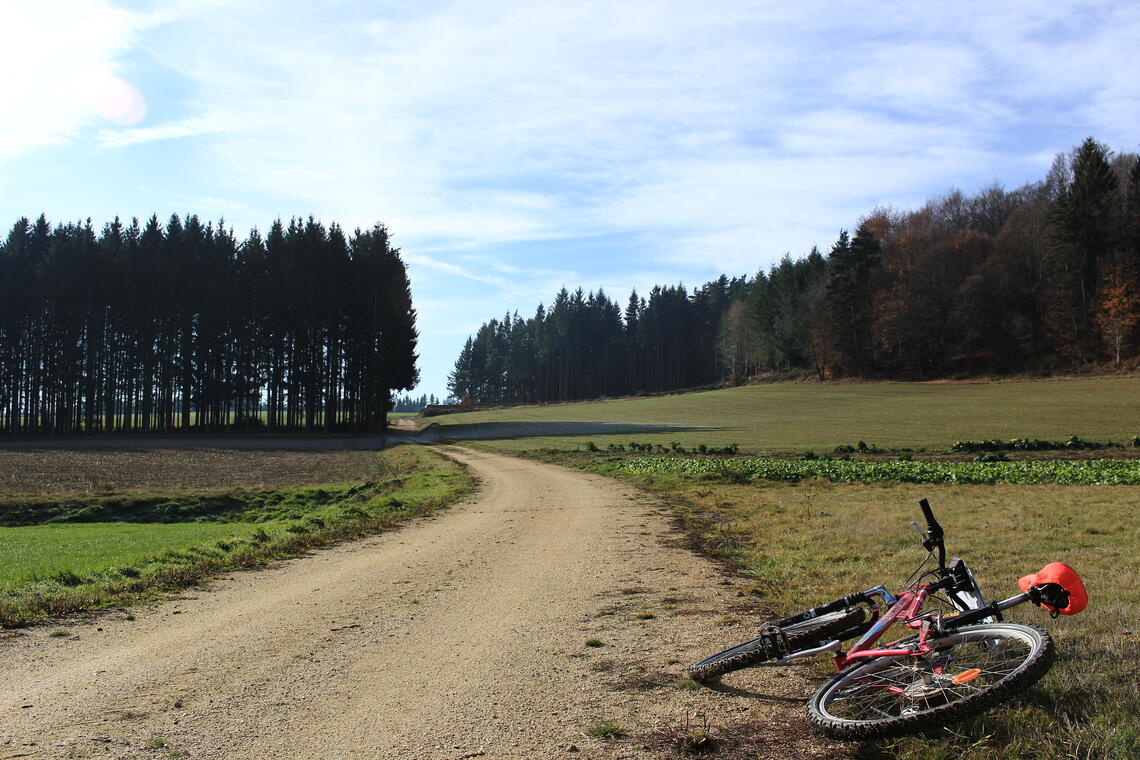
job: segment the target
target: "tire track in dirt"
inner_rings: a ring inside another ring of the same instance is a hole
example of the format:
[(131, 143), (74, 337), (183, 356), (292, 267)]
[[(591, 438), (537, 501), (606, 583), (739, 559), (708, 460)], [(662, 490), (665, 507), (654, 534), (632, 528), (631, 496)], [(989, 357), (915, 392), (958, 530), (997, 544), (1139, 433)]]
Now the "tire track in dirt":
[[(69, 625), (70, 637), (52, 637), (48, 626), (0, 640), (0, 758), (432, 758), (625, 758), (674, 756), (670, 741), (709, 715), (713, 735), (724, 737), (723, 757), (833, 757), (845, 751), (808, 733), (801, 711), (807, 687), (792, 669), (749, 671), (724, 691), (679, 689), (683, 664), (749, 635), (748, 624), (731, 624), (733, 616), (753, 622), (737, 584), (680, 544), (659, 504), (621, 483), (548, 465), (455, 448), (448, 454), (471, 468), (482, 484), (479, 494), (449, 510), (391, 533), (343, 545), (261, 571), (233, 574), (190, 596), (133, 613), (107, 613), (88, 625)], [(588, 736), (587, 729), (604, 721), (620, 723), (630, 736), (617, 742)]]

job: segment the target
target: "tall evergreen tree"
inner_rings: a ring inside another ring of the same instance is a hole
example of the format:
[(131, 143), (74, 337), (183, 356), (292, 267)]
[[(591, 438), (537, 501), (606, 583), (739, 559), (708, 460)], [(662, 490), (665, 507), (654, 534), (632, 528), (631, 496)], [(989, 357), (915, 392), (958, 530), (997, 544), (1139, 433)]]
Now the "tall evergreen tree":
[(1099, 262), (1113, 250), (1116, 225), (1118, 181), (1110, 166), (1111, 150), (1090, 137), (1076, 150), (1071, 162), (1071, 178), (1060, 189), (1052, 214), (1053, 242), (1052, 272), (1056, 296), (1054, 312), (1059, 332), (1070, 337), (1072, 341), (1068, 348), (1083, 357), (1092, 357), (1096, 351), (1096, 336), (1093, 318), (1099, 277)]
[(849, 239), (846, 231), (842, 231), (828, 258), (828, 279), (827, 290), (831, 306), (832, 327), (836, 347), (843, 357), (844, 366), (860, 376), (865, 375), (871, 369), (871, 311), (872, 307), (871, 276), (879, 262), (881, 246), (867, 225), (863, 223), (857, 230), (854, 241)]

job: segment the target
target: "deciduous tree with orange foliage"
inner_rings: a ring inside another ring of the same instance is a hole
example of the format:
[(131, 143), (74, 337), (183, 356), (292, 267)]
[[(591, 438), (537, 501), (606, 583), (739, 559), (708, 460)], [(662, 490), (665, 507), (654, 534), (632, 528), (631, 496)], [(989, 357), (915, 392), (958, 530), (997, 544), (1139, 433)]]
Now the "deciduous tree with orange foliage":
[(1095, 315), (1096, 322), (1101, 331), (1105, 343), (1112, 355), (1116, 364), (1120, 363), (1122, 355), (1129, 346), (1133, 329), (1140, 321), (1140, 294), (1134, 274), (1121, 265), (1115, 264), (1106, 267), (1102, 276), (1101, 295), (1098, 309)]

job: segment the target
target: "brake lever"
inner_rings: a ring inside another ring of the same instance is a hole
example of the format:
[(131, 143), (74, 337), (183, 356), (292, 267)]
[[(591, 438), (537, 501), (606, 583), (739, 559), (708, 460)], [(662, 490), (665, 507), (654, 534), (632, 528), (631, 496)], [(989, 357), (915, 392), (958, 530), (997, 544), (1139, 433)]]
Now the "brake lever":
[(925, 542), (928, 538), (927, 534), (922, 528), (917, 521), (910, 521), (910, 525), (912, 525), (918, 533), (921, 541)]

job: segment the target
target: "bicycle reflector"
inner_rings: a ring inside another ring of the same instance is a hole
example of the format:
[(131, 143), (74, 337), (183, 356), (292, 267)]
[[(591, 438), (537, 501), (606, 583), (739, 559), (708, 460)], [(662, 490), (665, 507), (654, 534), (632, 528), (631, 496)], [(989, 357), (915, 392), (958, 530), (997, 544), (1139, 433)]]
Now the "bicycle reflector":
[(1077, 614), (1085, 609), (1088, 602), (1088, 596), (1083, 583), (1074, 569), (1065, 563), (1055, 562), (1047, 565), (1036, 573), (1022, 577), (1018, 582), (1019, 588), (1027, 593), (1031, 587), (1051, 583), (1060, 585), (1069, 595), (1067, 606), (1056, 609), (1060, 614), (1069, 615)]
[(953, 684), (960, 685), (971, 682), (981, 675), (982, 671), (978, 668), (971, 668), (958, 674), (951, 679)]

